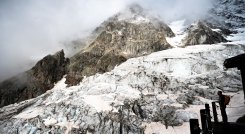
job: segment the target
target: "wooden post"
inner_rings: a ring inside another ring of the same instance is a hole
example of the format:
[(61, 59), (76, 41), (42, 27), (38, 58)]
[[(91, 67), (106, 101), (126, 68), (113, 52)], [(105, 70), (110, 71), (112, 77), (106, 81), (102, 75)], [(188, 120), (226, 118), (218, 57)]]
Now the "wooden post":
[(190, 134), (200, 134), (200, 130), (199, 126), (198, 119), (191, 119), (189, 120), (190, 124)]
[(200, 111), (201, 121), (202, 130), (203, 134), (207, 134), (207, 130), (206, 117), (206, 110), (205, 109), (201, 109)]
[(217, 123), (218, 121), (217, 112), (215, 102), (212, 102), (212, 108), (213, 112), (214, 122)]
[(212, 132), (212, 127), (211, 120), (210, 109), (209, 104), (205, 104), (205, 110), (206, 116), (206, 120), (207, 132), (208, 134)]

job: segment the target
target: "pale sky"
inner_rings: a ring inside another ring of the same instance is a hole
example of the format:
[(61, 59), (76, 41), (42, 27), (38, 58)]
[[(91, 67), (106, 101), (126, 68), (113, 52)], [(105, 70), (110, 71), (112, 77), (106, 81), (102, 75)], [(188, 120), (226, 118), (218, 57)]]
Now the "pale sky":
[(1, 0), (0, 3), (0, 81), (8, 77), (26, 70), (30, 68), (37, 60), (48, 54), (52, 54), (61, 49), (64, 48), (63, 43), (75, 39), (84, 37), (90, 33), (97, 26), (109, 17), (124, 9), (128, 5), (132, 3), (137, 3), (157, 14), (162, 17), (162, 19), (168, 22), (175, 20), (186, 19), (195, 20), (204, 16), (211, 7), (211, 0)]

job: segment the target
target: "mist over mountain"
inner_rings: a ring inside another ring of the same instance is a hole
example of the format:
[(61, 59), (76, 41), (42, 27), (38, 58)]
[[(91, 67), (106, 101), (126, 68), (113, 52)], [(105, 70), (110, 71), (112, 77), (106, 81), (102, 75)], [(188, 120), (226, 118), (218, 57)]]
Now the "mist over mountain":
[[(66, 84), (73, 86), (79, 84), (83, 78), (100, 73), (104, 73), (112, 70), (116, 66), (124, 62), (128, 59), (145, 55), (155, 52), (171, 48), (170, 44), (166, 41), (166, 37), (171, 37), (175, 36), (171, 29), (165, 23), (144, 11), (142, 7), (136, 4), (132, 4), (124, 10), (106, 20), (94, 30), (90, 36), (92, 42), (89, 43), (88, 46), (74, 54), (69, 59), (65, 59), (64, 51), (59, 52), (53, 56), (48, 55), (39, 61), (37, 63), (33, 68), (25, 72), (19, 74), (1, 83), (0, 84), (0, 107), (35, 97), (53, 88), (54, 84), (60, 80), (66, 74)], [(32, 95), (24, 95), (27, 93)], [(17, 95), (19, 97), (13, 97)], [(82, 45), (84, 44), (78, 43)]]
[(78, 40), (88, 36), (96, 26), (97, 26), (105, 20), (121, 10), (126, 8), (127, 5), (134, 3), (138, 3), (152, 13), (160, 16), (165, 22), (169, 22), (173, 20), (185, 18), (191, 20), (204, 16), (212, 4), (210, 0), (185, 0), (185, 3), (181, 0), (164, 0), (160, 1), (150, 0), (108, 0), (104, 1), (94, 0), (77, 0), (65, 1), (67, 0), (51, 1), (47, 0), (37, 1), (28, 0), (24, 2), (16, 0), (2, 0), (0, 3), (0, 31), (1, 29), (0, 38), (0, 81), (30, 68), (39, 60), (46, 55), (64, 49), (66, 54), (68, 55), (69, 51), (74, 50), (69, 47), (71, 40)]

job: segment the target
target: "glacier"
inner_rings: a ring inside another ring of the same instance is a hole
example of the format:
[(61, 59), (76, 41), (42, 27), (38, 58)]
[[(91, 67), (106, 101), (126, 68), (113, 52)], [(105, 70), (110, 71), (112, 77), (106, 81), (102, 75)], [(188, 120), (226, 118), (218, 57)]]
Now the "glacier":
[[(53, 89), (38, 97), (24, 102), (3, 107), (0, 112), (1, 128), (0, 133), (13, 133), (17, 131), (23, 132), (44, 133), (48, 132), (69, 133), (72, 131), (82, 131), (100, 133), (108, 133), (112, 131), (120, 131), (124, 132), (128, 131), (132, 133), (146, 132), (150, 130), (152, 126), (159, 126), (162, 133), (163, 128), (169, 131), (172, 129), (169, 126), (176, 129), (185, 126), (185, 133), (189, 130), (187, 123), (190, 118), (199, 118), (199, 109), (204, 107), (203, 103), (209, 103), (213, 100), (217, 99), (216, 92), (221, 90), (234, 96), (238, 91), (242, 89), (241, 80), (239, 71), (235, 69), (227, 70), (223, 69), (223, 60), (244, 52), (245, 48), (243, 45), (229, 43), (223, 44), (190, 46), (185, 48), (175, 48), (153, 53), (146, 56), (130, 59), (120, 65), (115, 67), (112, 71), (102, 74), (98, 74), (83, 79), (81, 83), (76, 86), (68, 87), (65, 83), (65, 78), (58, 82)], [(4, 120), (4, 117), (10, 116), (15, 115), (8, 120)]]

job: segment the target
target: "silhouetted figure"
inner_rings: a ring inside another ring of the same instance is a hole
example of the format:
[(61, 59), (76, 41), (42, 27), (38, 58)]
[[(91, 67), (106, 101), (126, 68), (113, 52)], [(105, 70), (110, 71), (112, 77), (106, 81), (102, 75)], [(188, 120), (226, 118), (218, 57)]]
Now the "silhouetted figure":
[(240, 70), (241, 74), (242, 82), (243, 86), (244, 98), (245, 101), (245, 54), (240, 54), (242, 55), (238, 55), (234, 57), (227, 59), (224, 61), (224, 67), (227, 68), (234, 68), (236, 67)]
[(228, 119), (227, 118), (226, 110), (225, 97), (222, 93), (221, 91), (218, 91), (219, 98), (219, 102), (221, 113), (222, 118), (223, 122), (227, 122)]

